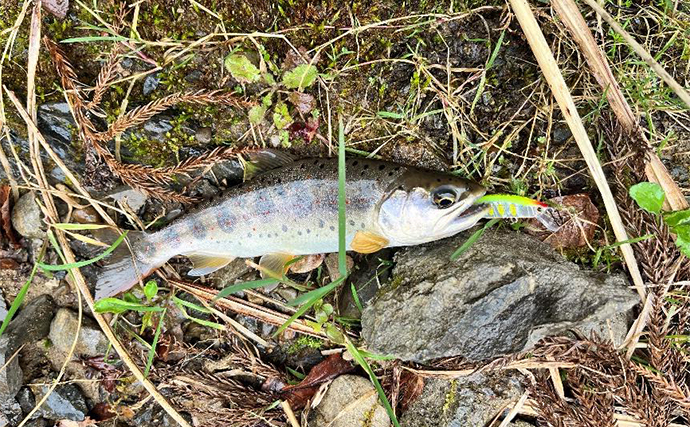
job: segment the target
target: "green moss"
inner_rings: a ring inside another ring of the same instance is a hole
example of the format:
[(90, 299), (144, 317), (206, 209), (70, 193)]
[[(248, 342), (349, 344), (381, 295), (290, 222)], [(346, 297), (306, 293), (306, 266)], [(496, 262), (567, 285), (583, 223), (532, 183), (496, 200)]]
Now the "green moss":
[(443, 407), (443, 411), (444, 415), (448, 413), (456, 402), (457, 396), (456, 397), (458, 382), (455, 379), (451, 381), (450, 389), (446, 394), (444, 403)]
[(301, 336), (297, 339), (288, 347), (287, 352), (289, 354), (295, 354), (306, 348), (321, 349), (323, 345), (322, 341), (316, 338), (308, 336)]

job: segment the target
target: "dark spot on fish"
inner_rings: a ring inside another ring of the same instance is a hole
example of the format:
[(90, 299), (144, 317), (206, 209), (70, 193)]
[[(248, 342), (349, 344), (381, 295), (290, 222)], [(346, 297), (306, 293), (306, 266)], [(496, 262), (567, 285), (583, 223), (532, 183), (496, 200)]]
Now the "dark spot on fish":
[(320, 162), (318, 161), (320, 160), (316, 159), (313, 164), (316, 165)]
[(285, 232), (289, 231), (288, 230), (288, 227), (285, 225), (282, 226), (282, 231)]
[(331, 231), (334, 231), (335, 229), (335, 227), (331, 225), (330, 227), (329, 227)]
[(320, 228), (324, 228), (325, 224), (325, 222), (321, 219), (320, 218), (318, 224)]
[(281, 178), (277, 178), (276, 181), (278, 184), (282, 184), (282, 180)]
[(399, 171), (400, 170), (400, 166), (396, 166), (394, 169), (395, 171)]
[(303, 234), (301, 233), (303, 232), (299, 231), (296, 233), (300, 236)]
[(263, 234), (261, 232), (258, 236), (259, 238), (263, 238)]
[(388, 173), (389, 178), (390, 177), (393, 176), (394, 172), (392, 171)]
[(384, 170), (386, 166), (384, 164), (380, 164), (378, 169), (381, 171), (383, 171)]
[(311, 232), (311, 231), (308, 227), (306, 230), (307, 235), (308, 234), (312, 233)]
[(404, 189), (403, 185), (400, 185), (398, 188), (398, 190), (403, 190)]
[(363, 230), (365, 227), (365, 223), (362, 222), (360, 225)]
[(222, 231), (227, 232), (225, 233), (230, 233), (234, 230), (234, 226), (237, 221), (234, 215), (230, 212), (226, 210), (222, 210), (217, 218), (217, 222)]
[(304, 163), (303, 162), (300, 166), (300, 169), (304, 170), (306, 168), (306, 164)]
[(324, 169), (325, 164), (323, 163), (321, 163), (319, 167), (320, 169)]
[(349, 220), (349, 224), (352, 226), (355, 226), (355, 221), (353, 220)]
[(365, 170), (369, 168), (369, 165), (368, 164), (364, 164), (363, 169), (365, 169)]
[(201, 239), (205, 238), (206, 234), (206, 230), (202, 223), (192, 223), (191, 230), (192, 234), (195, 239)]
[(247, 234), (247, 237), (250, 238), (252, 237), (252, 233), (251, 232)]
[(365, 175), (365, 171), (363, 169), (360, 174), (360, 176), (364, 176)]
[(441, 178), (437, 178), (437, 182), (440, 182), (438, 183), (442, 182)]
[(356, 159), (352, 164), (352, 166), (357, 166), (359, 163)]

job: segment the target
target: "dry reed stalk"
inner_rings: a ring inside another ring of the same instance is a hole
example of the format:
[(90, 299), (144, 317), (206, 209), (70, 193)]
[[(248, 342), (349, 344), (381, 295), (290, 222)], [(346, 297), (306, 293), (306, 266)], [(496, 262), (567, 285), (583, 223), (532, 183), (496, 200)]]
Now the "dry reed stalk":
[[(511, 6), (524, 32), (530, 46), (535, 56), (579, 148), (594, 180), (600, 192), (615, 235), (618, 242), (624, 242), (628, 240), (627, 232), (624, 226), (613, 195), (609, 187), (601, 165), (593, 148), (569, 90), (564, 80), (556, 61), (529, 5), (526, 0), (510, 0)], [(643, 301), (646, 293), (643, 280), (632, 249), (629, 243), (624, 243), (619, 246), (636, 290)]]
[(672, 210), (682, 210), (688, 208), (688, 204), (680, 189), (671, 177), (668, 171), (650, 145), (638, 121), (623, 94), (612, 72), (607, 59), (596, 42), (579, 9), (573, 0), (553, 0), (552, 5), (566, 27), (580, 48), (596, 80), (605, 92), (611, 109), (617, 117), (625, 131), (635, 136), (643, 144), (646, 158), (645, 171), (648, 180), (660, 184), (664, 190), (666, 195), (665, 205)]

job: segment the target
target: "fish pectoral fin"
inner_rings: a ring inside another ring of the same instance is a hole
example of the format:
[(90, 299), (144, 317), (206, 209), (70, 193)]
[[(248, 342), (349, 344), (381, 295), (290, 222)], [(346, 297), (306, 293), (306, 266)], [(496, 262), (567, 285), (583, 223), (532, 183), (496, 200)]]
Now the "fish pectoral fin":
[(376, 233), (368, 231), (359, 230), (356, 233), (350, 246), (353, 251), (366, 254), (377, 252), (381, 249), (386, 247), (389, 243), (388, 239)]
[(261, 173), (287, 165), (294, 162), (295, 158), (287, 153), (282, 151), (269, 149), (262, 149), (258, 150), (252, 150), (244, 153), (242, 158), (244, 169), (244, 181), (248, 180)]
[(190, 276), (200, 276), (209, 274), (225, 266), (235, 259), (234, 257), (223, 256), (200, 253), (191, 253), (189, 254), (184, 254), (193, 262), (193, 269), (186, 273)]
[(285, 253), (273, 253), (264, 255), (260, 258), (259, 265), (259, 270), (263, 278), (269, 277), (278, 279), (282, 279), (289, 267), (288, 263), (296, 257), (294, 255)]

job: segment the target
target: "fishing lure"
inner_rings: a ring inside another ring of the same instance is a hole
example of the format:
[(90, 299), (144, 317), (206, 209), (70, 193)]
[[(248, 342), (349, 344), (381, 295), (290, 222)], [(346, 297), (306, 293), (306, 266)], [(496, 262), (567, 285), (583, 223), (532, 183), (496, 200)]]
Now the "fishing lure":
[(492, 194), (480, 197), (475, 203), (488, 205), (488, 209), (484, 217), (487, 218), (512, 219), (527, 218), (535, 218), (548, 230), (554, 232), (558, 230), (559, 226), (555, 221), (553, 215), (556, 210), (550, 207), (545, 203), (536, 200), (521, 196), (504, 194)]

